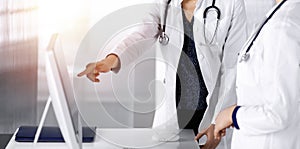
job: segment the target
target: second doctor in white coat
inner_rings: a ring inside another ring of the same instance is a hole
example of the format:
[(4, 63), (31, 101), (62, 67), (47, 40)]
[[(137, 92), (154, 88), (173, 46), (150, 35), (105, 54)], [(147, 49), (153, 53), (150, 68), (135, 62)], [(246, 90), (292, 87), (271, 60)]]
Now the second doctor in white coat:
[[(216, 121), (215, 134), (218, 134), (223, 129), (233, 124), (235, 127), (232, 140), (232, 149), (239, 149), (300, 149), (300, 55), (300, 0), (288, 0), (284, 1), (278, 0), (278, 4), (270, 12), (268, 16), (273, 13), (274, 14), (264, 26), (257, 38), (248, 52), (249, 58), (239, 62), (237, 66), (237, 94), (238, 98), (237, 105), (226, 109), (219, 114)], [(241, 57), (249, 47), (249, 41), (241, 52), (239, 59), (241, 60)]]
[[(208, 106), (199, 127), (199, 132), (204, 132), (212, 125), (214, 118), (220, 109), (232, 105), (236, 103), (235, 85), (236, 59), (238, 52), (246, 40), (246, 17), (243, 0), (216, 0), (215, 5), (221, 10), (221, 16), (219, 24), (216, 31), (216, 35), (213, 42), (214, 46), (207, 45), (203, 33), (203, 14), (205, 9), (212, 5), (212, 0), (195, 1), (195, 7), (192, 13), (195, 19), (193, 27), (194, 31), (194, 37), (196, 52), (203, 77), (205, 83), (208, 91), (208, 95), (206, 99)], [(170, 43), (162, 48), (161, 52), (166, 63), (162, 74), (161, 81), (165, 83), (166, 93), (164, 100), (155, 113), (153, 128), (170, 129), (174, 129), (178, 128), (176, 113), (175, 86), (176, 88), (176, 72), (182, 48), (184, 39), (182, 15), (181, 9), (183, 0), (172, 0), (168, 12), (166, 24), (166, 33), (170, 38)], [(79, 76), (87, 75), (90, 80), (95, 82), (99, 82), (98, 77), (100, 73), (108, 72), (112, 69), (118, 71), (119, 67), (126, 66), (126, 64), (132, 61), (144, 52), (126, 50), (135, 43), (149, 39), (155, 39), (154, 44), (158, 43), (156, 39), (159, 32), (159, 24), (163, 23), (165, 8), (167, 0), (160, 0), (155, 2), (157, 5), (149, 12), (149, 16), (144, 21), (146, 22), (140, 28), (123, 40), (105, 59), (95, 63), (90, 63), (87, 67)], [(215, 21), (216, 17), (214, 12), (210, 12), (205, 29), (210, 40), (216, 27), (209, 24)], [(210, 141), (214, 136), (208, 136)], [(191, 2), (193, 1), (184, 0), (184, 2)]]

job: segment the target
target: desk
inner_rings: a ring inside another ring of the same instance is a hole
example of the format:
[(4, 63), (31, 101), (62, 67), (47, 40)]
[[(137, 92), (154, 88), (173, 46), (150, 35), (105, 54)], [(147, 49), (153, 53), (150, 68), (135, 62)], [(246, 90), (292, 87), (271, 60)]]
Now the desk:
[[(95, 148), (110, 149), (124, 149), (122, 148), (129, 149), (137, 148), (152, 149), (199, 149), (198, 145), (194, 140), (194, 135), (192, 130), (182, 130), (179, 135), (181, 139), (177, 142), (162, 142), (155, 141), (151, 138), (155, 132), (151, 129), (147, 128), (143, 128), (113, 129), (101, 129), (103, 128), (95, 130), (97, 134), (94, 143), (83, 143), (83, 149), (91, 149)], [(15, 135), (18, 130), (17, 130), (11, 139), (6, 148), (7, 149), (33, 149), (33, 143), (25, 143), (15, 142)], [(45, 149), (64, 149), (68, 146), (64, 143), (37, 143), (35, 147)]]

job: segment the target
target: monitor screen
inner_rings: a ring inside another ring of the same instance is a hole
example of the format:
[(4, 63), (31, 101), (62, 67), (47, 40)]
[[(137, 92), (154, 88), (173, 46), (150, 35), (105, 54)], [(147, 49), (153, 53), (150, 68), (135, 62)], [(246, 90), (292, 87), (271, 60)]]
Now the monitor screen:
[(73, 88), (71, 82), (70, 76), (68, 72), (67, 65), (64, 59), (64, 54), (62, 48), (61, 42), (57, 38), (55, 46), (53, 50), (54, 52), (55, 59), (58, 65), (57, 65), (59, 72), (61, 83), (62, 81), (63, 88), (67, 101), (68, 108), (70, 112), (72, 121), (74, 128), (74, 130), (77, 134), (78, 130), (78, 109), (76, 103), (75, 96), (74, 98)]
[[(73, 127), (74, 132), (78, 143), (81, 143), (81, 139), (78, 138), (82, 138), (81, 131), (82, 125), (81, 127), (80, 118), (79, 120), (80, 115), (77, 106), (70, 77), (68, 72), (66, 63), (64, 59), (65, 59), (60, 40), (58, 38), (58, 34), (54, 34), (51, 38), (50, 42), (47, 49), (47, 56), (49, 63), (48, 63), (51, 70), (51, 72), (49, 73), (56, 73), (57, 75), (53, 74), (47, 74), (47, 78), (53, 76), (54, 81), (59, 82), (55, 85), (52, 85), (52, 87), (50, 83), (49, 89), (53, 88), (51, 87), (58, 88), (62, 86), (63, 91), (61, 95), (59, 91), (56, 92), (61, 96), (65, 97), (57, 100), (67, 99), (66, 100), (67, 107), (61, 107), (63, 108), (67, 108), (68, 113), (71, 120)], [(47, 68), (47, 63), (46, 66)], [(49, 80), (48, 83), (49, 85)], [(57, 101), (60, 102), (62, 101)], [(54, 109), (55, 111), (55, 106)], [(66, 126), (69, 127), (71, 126)]]

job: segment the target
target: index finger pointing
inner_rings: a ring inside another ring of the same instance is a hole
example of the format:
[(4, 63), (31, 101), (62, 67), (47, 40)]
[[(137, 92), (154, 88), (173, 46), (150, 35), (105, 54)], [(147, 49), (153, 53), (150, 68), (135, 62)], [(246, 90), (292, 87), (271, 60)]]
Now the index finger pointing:
[(79, 77), (81, 77), (87, 74), (88, 74), (88, 70), (86, 68), (85, 70), (81, 72), (78, 74), (76, 75)]

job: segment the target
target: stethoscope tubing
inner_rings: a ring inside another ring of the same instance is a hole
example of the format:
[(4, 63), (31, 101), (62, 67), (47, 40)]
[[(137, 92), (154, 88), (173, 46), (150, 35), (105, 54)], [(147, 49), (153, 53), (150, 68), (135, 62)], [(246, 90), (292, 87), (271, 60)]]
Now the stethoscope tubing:
[(283, 0), (273, 11), (262, 24), (258, 30), (257, 31), (255, 35), (252, 39), (245, 52), (242, 56), (241, 61), (243, 61), (249, 58), (249, 55), (248, 54), (254, 43), (261, 32), (263, 28), (274, 15), (282, 6), (287, 0)]
[[(213, 44), (212, 43), (216, 35), (219, 23), (219, 21), (221, 17), (221, 13), (220, 9), (216, 6), (215, 5), (216, 0), (212, 0), (212, 5), (207, 7), (204, 11), (203, 13), (204, 25), (204, 37), (206, 41), (205, 40), (206, 44), (208, 42), (206, 38), (206, 30), (205, 32), (206, 21), (207, 15), (210, 10), (213, 10), (217, 12), (217, 21), (216, 28), (213, 34), (211, 41), (209, 41), (209, 44)], [(168, 36), (165, 32), (166, 28), (166, 24), (168, 13), (169, 3), (170, 5), (171, 0), (168, 0), (167, 3), (164, 14), (163, 24), (160, 25), (162, 26), (160, 30), (159, 41), (162, 45), (167, 45), (169, 41), (169, 37)]]
[(166, 26), (167, 17), (168, 13), (169, 3), (170, 5), (171, 0), (168, 0), (165, 10), (164, 15), (164, 20), (162, 26), (163, 24), (162, 28), (162, 32), (165, 32)]

